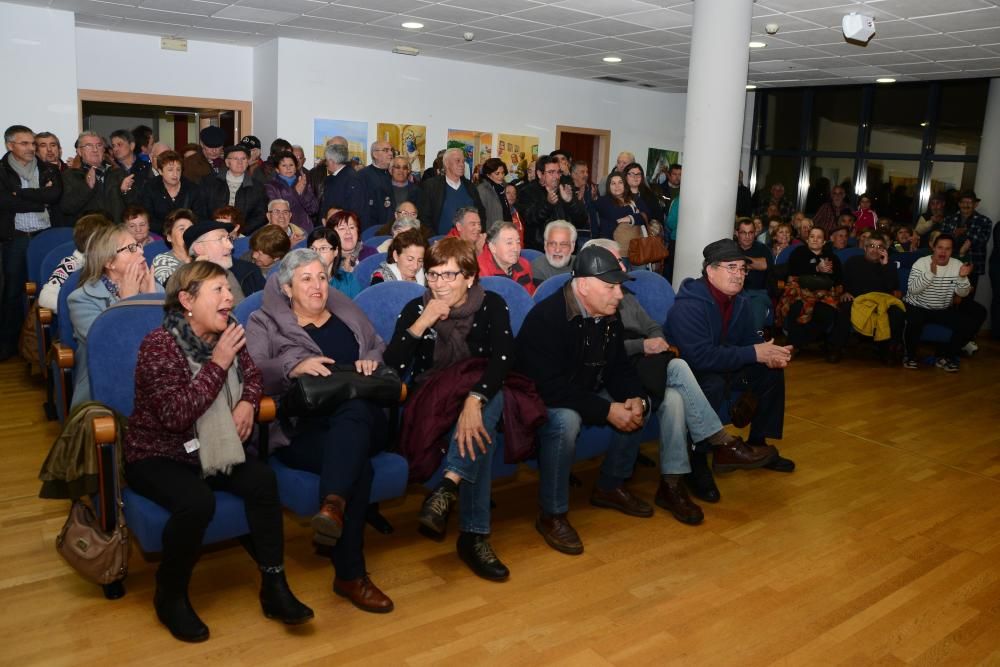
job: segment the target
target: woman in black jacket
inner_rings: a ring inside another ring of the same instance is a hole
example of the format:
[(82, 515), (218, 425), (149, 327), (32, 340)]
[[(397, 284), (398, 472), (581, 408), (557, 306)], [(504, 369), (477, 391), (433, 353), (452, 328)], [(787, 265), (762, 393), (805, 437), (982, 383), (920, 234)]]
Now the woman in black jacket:
[(789, 282), (779, 305), (779, 311), (784, 310), (784, 326), (788, 336), (788, 342), (798, 349), (814, 340), (824, 340), (827, 362), (838, 363), (849, 332), (849, 320), (837, 306), (842, 293), (842, 280), (841, 265), (831, 246), (825, 245), (826, 235), (824, 229), (819, 227), (810, 229), (804, 245), (796, 247), (789, 258)]
[(200, 218), (207, 216), (199, 187), (194, 183), (182, 177), (183, 160), (179, 154), (173, 151), (166, 151), (158, 157), (160, 175), (146, 180), (138, 195), (138, 202), (149, 214), (150, 228), (152, 232), (162, 236), (164, 220), (170, 212), (182, 208), (191, 210)]

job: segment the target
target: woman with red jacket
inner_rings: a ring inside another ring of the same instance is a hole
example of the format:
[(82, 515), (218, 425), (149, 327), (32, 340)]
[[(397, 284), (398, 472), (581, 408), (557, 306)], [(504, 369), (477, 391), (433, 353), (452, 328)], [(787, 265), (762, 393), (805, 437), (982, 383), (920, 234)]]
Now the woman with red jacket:
[(210, 632), (190, 605), (187, 589), (206, 528), (214, 515), (215, 503), (213, 491), (223, 490), (243, 498), (255, 557), (262, 574), (260, 601), (265, 615), (290, 625), (307, 622), (314, 612), (295, 598), (288, 586), (284, 573), (282, 512), (274, 472), (263, 462), (246, 456), (243, 443), (250, 437), (263, 388), (261, 374), (245, 348), (244, 329), (232, 319), (233, 298), (224, 269), (211, 262), (194, 262), (179, 268), (172, 278), (166, 299), (163, 327), (148, 333), (140, 348), (135, 377), (135, 406), (125, 436), (126, 476), (131, 489), (164, 507), (171, 515), (164, 528), (162, 560), (157, 571), (154, 605), (158, 618), (178, 640), (192, 642), (206, 641)]

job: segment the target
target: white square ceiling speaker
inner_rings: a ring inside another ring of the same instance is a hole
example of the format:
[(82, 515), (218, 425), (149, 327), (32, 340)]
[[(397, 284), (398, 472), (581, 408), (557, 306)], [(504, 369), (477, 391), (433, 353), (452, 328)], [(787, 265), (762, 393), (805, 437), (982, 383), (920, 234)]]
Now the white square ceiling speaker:
[(867, 43), (875, 33), (875, 23), (873, 17), (858, 14), (853, 12), (848, 15), (844, 16), (842, 20), (842, 27), (844, 35), (848, 40), (864, 43)]

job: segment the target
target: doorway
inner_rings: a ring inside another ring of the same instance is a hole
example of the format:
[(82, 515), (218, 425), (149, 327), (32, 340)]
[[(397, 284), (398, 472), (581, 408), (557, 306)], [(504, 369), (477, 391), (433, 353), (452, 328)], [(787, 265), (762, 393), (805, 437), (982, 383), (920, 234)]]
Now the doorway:
[(85, 130), (92, 130), (106, 137), (116, 129), (131, 129), (139, 125), (146, 125), (152, 128), (156, 141), (163, 143), (175, 151), (190, 143), (198, 144), (200, 129), (211, 125), (221, 127), (227, 135), (227, 145), (236, 144), (243, 135), (252, 133), (251, 114), (251, 102), (245, 101), (195, 98), (88, 90), (79, 90), (80, 126)]
[(572, 154), (574, 160), (585, 160), (590, 166), (591, 181), (601, 183), (608, 173), (608, 164), (610, 148), (610, 131), (601, 129), (561, 126), (556, 125), (555, 143), (557, 147)]

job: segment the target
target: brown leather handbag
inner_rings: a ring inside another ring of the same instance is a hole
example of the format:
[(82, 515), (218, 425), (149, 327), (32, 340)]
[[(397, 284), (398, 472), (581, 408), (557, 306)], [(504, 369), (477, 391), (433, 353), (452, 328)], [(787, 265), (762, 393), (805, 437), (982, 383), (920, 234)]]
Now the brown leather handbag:
[(130, 545), (128, 530), (124, 521), (120, 496), (117, 499), (117, 521), (115, 527), (110, 534), (101, 529), (99, 520), (91, 507), (78, 499), (73, 502), (69, 515), (56, 541), (57, 550), (71, 567), (88, 580), (100, 585), (106, 585), (124, 579), (127, 574)]

